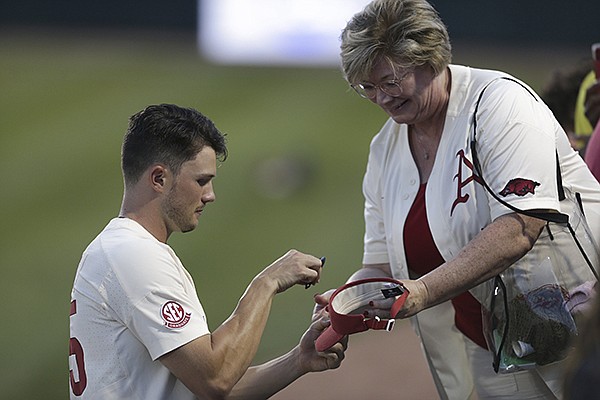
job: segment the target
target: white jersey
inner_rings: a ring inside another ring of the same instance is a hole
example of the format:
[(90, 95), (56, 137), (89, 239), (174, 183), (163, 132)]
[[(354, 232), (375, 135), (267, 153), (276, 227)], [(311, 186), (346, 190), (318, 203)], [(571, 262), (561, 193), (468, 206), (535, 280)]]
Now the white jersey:
[(205, 314), (199, 301), (193, 281), (172, 249), (159, 241), (134, 220), (115, 217), (85, 250), (77, 270), (71, 296), (70, 335), (70, 377), (71, 399), (195, 399), (193, 395), (157, 358), (209, 332)]
[[(547, 107), (515, 82), (499, 79), (487, 88), (477, 116), (478, 125), (477, 146), (485, 180), (498, 195), (514, 180), (530, 181), (534, 187), (522, 195), (510, 192), (502, 199), (519, 209), (549, 209), (562, 211), (558, 197), (555, 159), (558, 150), (564, 186), (582, 194), (590, 226), (600, 228), (600, 186), (579, 156), (570, 146), (566, 135)], [(477, 98), (485, 85), (496, 78), (509, 75), (503, 73), (451, 65), (452, 86), (446, 118), (434, 165), (426, 187), (426, 206), (428, 222), (435, 242), (443, 258), (449, 261), (489, 223), (498, 217), (511, 211), (488, 194), (475, 175), (470, 145), (473, 135), (473, 112)], [(372, 141), (367, 169), (363, 184), (366, 229), (363, 262), (367, 264), (390, 263), (395, 277), (405, 279), (408, 275), (403, 242), (404, 223), (419, 189), (419, 174), (409, 148), (407, 126), (389, 119)]]
[[(520, 209), (550, 209), (563, 211), (557, 195), (556, 156), (558, 152), (564, 186), (582, 194), (586, 209), (586, 215), (596, 237), (600, 239), (600, 187), (580, 157), (570, 146), (566, 135), (545, 104), (517, 83), (497, 78), (509, 76), (500, 72), (451, 65), (451, 90), (446, 118), (434, 165), (426, 187), (426, 209), (429, 226), (436, 245), (445, 260), (451, 260), (486, 226), (498, 217), (511, 211), (488, 194), (475, 175), (470, 145), (473, 135), (473, 113), (478, 96), (488, 82), (495, 80), (485, 91), (477, 116), (477, 147), (484, 178), (494, 192), (502, 196), (504, 201)], [(408, 270), (404, 250), (404, 223), (419, 189), (420, 177), (410, 150), (407, 127), (390, 119), (372, 140), (366, 174), (363, 182), (365, 225), (363, 264), (389, 263), (395, 279), (408, 279)], [(438, 306), (446, 311), (426, 310), (415, 318), (413, 323), (430, 326), (421, 336), (430, 365), (435, 366), (434, 377), (441, 380), (446, 388), (453, 387), (456, 391), (447, 391), (450, 398), (468, 397), (470, 387), (459, 387), (469, 380), (469, 366), (461, 362), (460, 355), (451, 356), (460, 349), (460, 334), (449, 326), (454, 323), (451, 316), (444, 322), (438, 317), (452, 311), (452, 307), (445, 304)], [(511, 185), (511, 181), (526, 184), (522, 194)]]

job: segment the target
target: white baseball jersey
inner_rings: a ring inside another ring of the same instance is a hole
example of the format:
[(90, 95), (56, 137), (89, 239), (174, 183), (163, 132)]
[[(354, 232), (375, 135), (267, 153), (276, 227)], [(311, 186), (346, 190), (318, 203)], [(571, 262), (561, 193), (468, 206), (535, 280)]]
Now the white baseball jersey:
[[(512, 192), (502, 199), (520, 209), (545, 209), (562, 210), (557, 195), (555, 151), (558, 150), (564, 185), (581, 193), (586, 205), (586, 214), (592, 226), (600, 227), (600, 186), (577, 153), (571, 148), (564, 132), (547, 107), (515, 82), (499, 79), (486, 89), (477, 117), (478, 125), (477, 146), (485, 180), (496, 193), (501, 193), (513, 179), (520, 179), (533, 182), (533, 191), (520, 195)], [(473, 135), (473, 113), (477, 97), (485, 85), (497, 77), (509, 75), (498, 72), (451, 65), (452, 86), (444, 128), (426, 191), (427, 217), (434, 240), (443, 258), (449, 261), (489, 223), (498, 217), (511, 211), (490, 196), (475, 176), (470, 146)], [(406, 279), (408, 275), (403, 246), (403, 230), (404, 222), (419, 188), (419, 174), (409, 148), (407, 126), (389, 119), (371, 143), (368, 165), (363, 184), (366, 230), (363, 260), (364, 264), (390, 263), (395, 277)]]
[(204, 311), (198, 299), (193, 280), (171, 248), (154, 237), (134, 220), (115, 217), (85, 250), (77, 270), (71, 296), (70, 331), (70, 387), (71, 399), (195, 399), (193, 395), (157, 358), (209, 332)]
[[(562, 211), (558, 200), (555, 155), (558, 150), (562, 173), (563, 185), (581, 193), (586, 207), (586, 215), (597, 236), (600, 225), (600, 187), (579, 156), (570, 146), (566, 135), (547, 107), (518, 83), (497, 78), (485, 91), (477, 116), (477, 148), (484, 178), (495, 193), (506, 196), (502, 199), (520, 209), (550, 209)], [(434, 165), (426, 187), (426, 205), (427, 217), (433, 238), (443, 258), (449, 260), (455, 257), (463, 247), (496, 218), (511, 211), (488, 194), (475, 175), (470, 145), (473, 135), (473, 113), (478, 96), (486, 84), (496, 78), (509, 76), (501, 72), (451, 65), (451, 90), (446, 118)], [(405, 221), (419, 188), (419, 173), (410, 151), (407, 126), (389, 119), (372, 141), (363, 187), (365, 199), (365, 231), (363, 263), (368, 264), (389, 263), (395, 278), (408, 279), (403, 234)], [(433, 365), (437, 363), (447, 376), (447, 381), (461, 381), (460, 370), (468, 370), (468, 366), (456, 365), (455, 358), (444, 360), (445, 355), (457, 346), (446, 336), (450, 333), (446, 325), (427, 333), (436, 337), (424, 341), (425, 350)], [(440, 322), (427, 320), (427, 326), (434, 326)], [(515, 188), (514, 182), (520, 183), (523, 187)]]

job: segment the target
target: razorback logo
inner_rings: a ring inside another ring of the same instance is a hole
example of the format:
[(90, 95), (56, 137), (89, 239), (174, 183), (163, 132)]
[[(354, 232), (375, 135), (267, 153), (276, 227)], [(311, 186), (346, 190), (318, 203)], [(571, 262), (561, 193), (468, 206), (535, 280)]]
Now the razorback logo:
[(510, 194), (522, 197), (529, 193), (535, 194), (535, 188), (541, 184), (532, 180), (521, 178), (514, 178), (509, 181), (504, 188), (499, 194), (504, 197)]

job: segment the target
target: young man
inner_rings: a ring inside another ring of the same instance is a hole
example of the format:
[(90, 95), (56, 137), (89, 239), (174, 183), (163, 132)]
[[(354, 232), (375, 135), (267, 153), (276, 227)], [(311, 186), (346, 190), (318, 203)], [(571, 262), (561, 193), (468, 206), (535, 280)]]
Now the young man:
[(339, 343), (327, 352), (319, 353), (314, 349), (314, 341), (328, 324), (322, 320), (314, 321), (297, 346), (285, 355), (259, 366), (249, 367), (256, 352), (267, 320), (274, 295), (296, 284), (310, 284), (318, 281), (322, 265), (318, 258), (292, 250), (267, 267), (253, 279), (229, 319), (211, 333), (191, 277), (167, 242), (172, 232), (189, 232), (195, 228), (206, 205), (215, 200), (212, 181), (216, 174), (216, 162), (224, 160), (227, 154), (224, 138), (210, 120), (195, 110), (164, 104), (151, 106), (132, 116), (122, 147), (122, 166), (125, 188), (119, 217), (112, 220), (84, 252), (75, 277), (71, 298), (70, 334), (70, 378), (71, 398), (126, 399), (219, 399), (228, 398), (265, 399), (307, 372), (338, 368), (343, 358), (347, 342)]

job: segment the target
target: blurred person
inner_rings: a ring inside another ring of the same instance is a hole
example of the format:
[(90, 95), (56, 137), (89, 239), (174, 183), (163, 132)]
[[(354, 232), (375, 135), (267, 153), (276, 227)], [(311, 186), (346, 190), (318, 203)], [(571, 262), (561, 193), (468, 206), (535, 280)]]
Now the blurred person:
[(585, 90), (583, 106), (585, 117), (590, 123), (591, 125), (595, 127), (590, 137), (584, 158), (586, 163), (597, 180), (600, 180), (600, 120), (600, 80), (597, 79), (595, 71), (592, 80), (586, 79), (582, 84), (581, 90)]
[(595, 77), (593, 83), (586, 89), (586, 93), (584, 102), (585, 116), (592, 126), (596, 126), (600, 121), (600, 80), (599, 82), (600, 77)]
[(586, 151), (584, 158), (587, 165), (590, 170), (596, 179), (600, 182), (600, 122), (597, 122), (594, 130), (591, 135), (587, 146)]
[(230, 317), (212, 333), (191, 277), (167, 242), (172, 233), (194, 231), (207, 204), (215, 200), (213, 184), (219, 162), (228, 156), (224, 138), (210, 120), (196, 110), (164, 104), (150, 106), (132, 116), (122, 147), (122, 169), (124, 180), (124, 194), (119, 215), (111, 221), (86, 249), (77, 270), (71, 295), (70, 338), (70, 378), (71, 398), (128, 399), (222, 399), (226, 398), (265, 399), (308, 372), (337, 368), (343, 359), (346, 344), (342, 341), (326, 352), (316, 352), (313, 342), (328, 324), (326, 320), (315, 318), (297, 346), (284, 355), (259, 366), (250, 367), (266, 324), (274, 296), (297, 284), (312, 284), (319, 280), (322, 264), (318, 258), (292, 250), (264, 269), (252, 280)]
[[(520, 210), (541, 210), (551, 213), (562, 212), (563, 205), (558, 199), (557, 162), (562, 172), (563, 187), (575, 188), (581, 194), (587, 217), (595, 233), (600, 227), (600, 187), (568, 140), (567, 136), (548, 108), (528, 86), (505, 73), (451, 64), (451, 46), (446, 27), (433, 7), (424, 0), (375, 0), (350, 20), (341, 35), (341, 60), (345, 79), (360, 96), (380, 107), (390, 118), (372, 140), (363, 184), (365, 229), (363, 265), (348, 281), (377, 277), (392, 277), (401, 281), (410, 293), (396, 317), (412, 319), (441, 398), (464, 399), (469, 397), (490, 398), (546, 399), (561, 398), (563, 361), (513, 373), (496, 375), (482, 330), (481, 306), (470, 293), (500, 274), (531, 251), (547, 221), (512, 211), (489, 194), (483, 186), (482, 175), (494, 194)], [(482, 176), (476, 173), (471, 143), (474, 132), (474, 109), (479, 101), (476, 147)], [(316, 297), (317, 312), (322, 312), (332, 290)], [(385, 311), (386, 304), (374, 304), (367, 317)], [(530, 183), (519, 190), (513, 182)]]
[(590, 136), (600, 117), (600, 83), (598, 85), (594, 70), (590, 69), (581, 82), (578, 93), (575, 111), (575, 118), (574, 125), (575, 133), (580, 136)]
[(575, 112), (581, 85), (584, 80), (592, 68), (592, 63), (586, 60), (578, 63), (572, 67), (555, 70), (542, 89), (540, 96), (550, 109), (568, 136), (572, 147), (579, 152), (583, 156), (584, 149), (590, 136), (591, 131), (585, 134), (577, 134), (575, 128)]
[(564, 391), (566, 400), (585, 400), (596, 399), (600, 397), (597, 385), (600, 380), (600, 296), (596, 295), (591, 302), (592, 304), (585, 312), (585, 319), (582, 325), (579, 333), (575, 340), (575, 350), (567, 365), (564, 382), (565, 387)]

